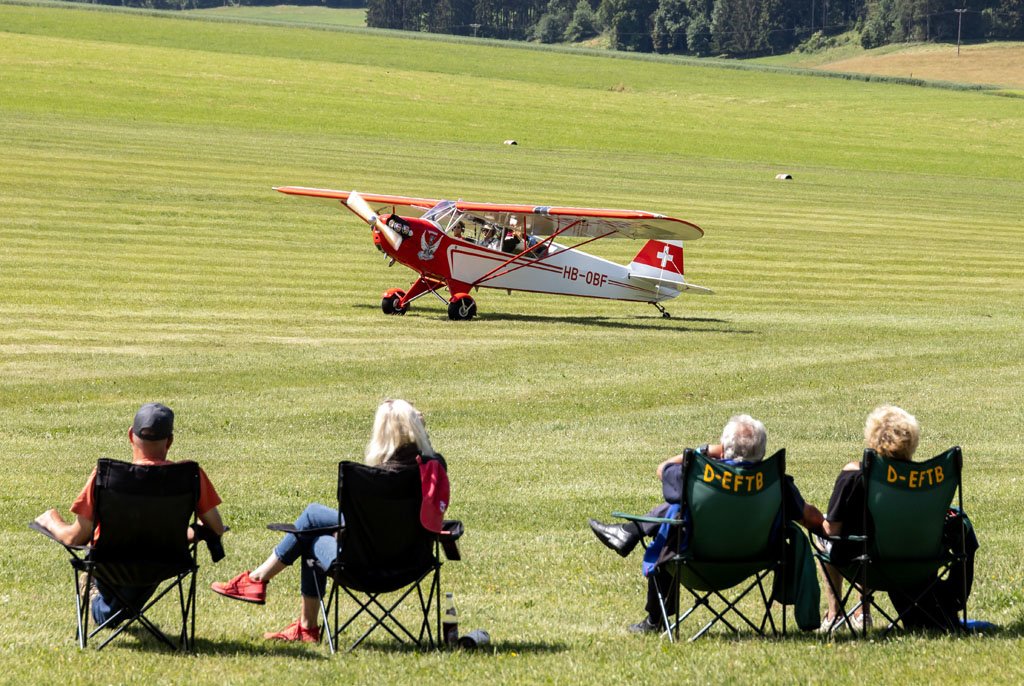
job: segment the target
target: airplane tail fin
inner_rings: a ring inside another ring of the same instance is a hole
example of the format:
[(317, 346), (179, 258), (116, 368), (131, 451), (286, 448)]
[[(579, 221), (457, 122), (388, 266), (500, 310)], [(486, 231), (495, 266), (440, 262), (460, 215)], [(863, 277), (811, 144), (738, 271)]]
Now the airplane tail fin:
[(631, 262), (630, 269), (632, 274), (659, 279), (681, 281), (684, 273), (682, 241), (670, 241), (648, 240)]
[(681, 241), (669, 241), (649, 240), (633, 259), (629, 266), (630, 271), (629, 278), (634, 281), (645, 285), (668, 297), (673, 297), (681, 292), (696, 294), (711, 294), (712, 290), (684, 281), (683, 247)]

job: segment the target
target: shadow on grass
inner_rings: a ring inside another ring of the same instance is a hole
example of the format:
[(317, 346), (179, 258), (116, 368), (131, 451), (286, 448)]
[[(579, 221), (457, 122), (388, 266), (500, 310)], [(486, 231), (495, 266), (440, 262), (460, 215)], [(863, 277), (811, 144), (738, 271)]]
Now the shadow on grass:
[(570, 324), (619, 328), (638, 329), (692, 331), (724, 333), (755, 333), (751, 331), (740, 331), (725, 328), (697, 329), (679, 326), (678, 323), (696, 323), (729, 324), (727, 320), (713, 318), (683, 317), (663, 318), (657, 315), (653, 316), (636, 315), (632, 317), (618, 317), (614, 318), (601, 316), (546, 316), (503, 313), (485, 313), (479, 317), (486, 321), (503, 321), (541, 323)]
[[(965, 634), (952, 633), (936, 629), (917, 628), (909, 630), (895, 630), (883, 637), (884, 626), (875, 628), (866, 638), (853, 636), (849, 631), (844, 630), (832, 636), (825, 634), (818, 634), (814, 630), (804, 631), (799, 630), (794, 623), (787, 622), (787, 634), (761, 636), (752, 630), (742, 629), (737, 635), (724, 628), (717, 628), (699, 640), (724, 640), (737, 643), (769, 641), (806, 644), (810, 643), (847, 642), (867, 642), (911, 637), (920, 638), (930, 638), (940, 640), (947, 638), (954, 639), (968, 637), (1015, 640), (1024, 636), (1024, 617), (1019, 617), (1005, 625), (996, 625), (992, 628), (972, 631)], [(679, 643), (686, 643), (691, 635), (704, 624), (693, 623), (690, 633), (686, 632), (686, 625), (680, 626)], [(661, 636), (656, 637), (652, 635), (651, 640), (658, 638), (664, 640)], [(776, 626), (781, 628), (781, 623), (777, 619)]]
[(1024, 617), (1018, 617), (1012, 622), (1004, 627), (998, 627), (991, 635), (1002, 638), (1019, 638), (1024, 636)]
[[(667, 320), (658, 316), (646, 316), (638, 315), (631, 318), (621, 317), (614, 318), (602, 316), (547, 316), (491, 312), (478, 315), (477, 320), (482, 321), (508, 322), (586, 326), (634, 330), (674, 331), (682, 333), (714, 333), (747, 335), (758, 333), (753, 330), (746, 330), (723, 327), (702, 328), (686, 326), (685, 324), (729, 324), (728, 320), (702, 317), (673, 317)], [(366, 304), (356, 304), (353, 308), (374, 309), (380, 308)], [(447, 315), (432, 317), (440, 321), (447, 321)], [(429, 317), (432, 313), (424, 311), (420, 314)]]
[[(545, 642), (523, 641), (508, 642), (500, 641), (477, 649), (465, 650), (460, 649), (453, 652), (458, 654), (491, 656), (537, 654), (554, 654), (564, 652), (570, 649), (569, 645), (559, 642)], [(393, 654), (411, 654), (433, 652), (427, 650), (419, 649), (410, 644), (402, 644), (392, 641), (383, 641), (379, 642), (368, 642), (361, 644), (355, 652), (375, 652)], [(349, 646), (343, 642), (339, 649), (339, 654), (345, 652)], [(442, 648), (436, 652), (443, 653), (448, 651)]]
[[(322, 652), (307, 644), (276, 642), (254, 643), (250, 641), (234, 639), (210, 639), (196, 636), (194, 654), (201, 655), (236, 656), (240, 655), (295, 658), (310, 660), (323, 660), (331, 656), (325, 646)], [(112, 641), (108, 648), (118, 647), (123, 649), (172, 655), (179, 653), (160, 642), (143, 628), (133, 626), (125, 630), (122, 635)], [(176, 641), (176, 636), (169, 636), (172, 641)], [(99, 635), (93, 640), (99, 639)]]
[[(317, 645), (269, 641), (261, 643), (235, 639), (210, 639), (197, 636), (195, 640), (195, 655), (236, 656), (240, 655), (296, 658), (310, 660), (326, 660), (338, 657), (349, 649), (343, 634), (338, 649), (338, 655), (332, 656), (325, 642)], [(459, 650), (458, 653), (488, 655), (553, 654), (569, 651), (569, 645), (559, 642), (543, 642), (521, 641), (517, 642), (498, 642), (476, 650)], [(112, 642), (108, 647), (172, 655), (178, 653), (156, 639), (142, 628), (133, 626)], [(359, 652), (374, 652), (392, 654), (422, 654), (436, 651), (418, 648), (410, 643), (401, 644), (394, 641), (366, 641), (355, 650)], [(447, 652), (444, 648), (435, 652)]]

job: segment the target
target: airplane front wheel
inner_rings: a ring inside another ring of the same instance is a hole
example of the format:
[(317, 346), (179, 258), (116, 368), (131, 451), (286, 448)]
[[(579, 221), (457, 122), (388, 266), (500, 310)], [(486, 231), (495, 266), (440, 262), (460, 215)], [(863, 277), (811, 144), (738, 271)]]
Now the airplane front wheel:
[(455, 295), (450, 302), (448, 306), (448, 315), (449, 319), (455, 321), (470, 320), (477, 314), (477, 307), (473, 298), (467, 294), (461, 293)]
[(381, 302), (381, 308), (383, 313), (389, 315), (404, 315), (408, 309), (408, 305), (403, 307), (400, 300), (405, 296), (405, 292), (399, 289), (392, 289), (385, 293)]

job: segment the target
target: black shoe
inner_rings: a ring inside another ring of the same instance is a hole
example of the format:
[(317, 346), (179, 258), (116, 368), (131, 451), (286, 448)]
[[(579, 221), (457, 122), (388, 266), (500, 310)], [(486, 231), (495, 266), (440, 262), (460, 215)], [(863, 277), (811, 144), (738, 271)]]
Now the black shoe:
[(633, 522), (622, 524), (604, 524), (592, 519), (588, 520), (591, 529), (597, 537), (604, 545), (613, 550), (623, 557), (627, 557), (641, 539), (639, 526)]
[(628, 631), (635, 634), (660, 633), (662, 629), (660, 624), (652, 621), (648, 615), (644, 619), (639, 622), (628, 627)]

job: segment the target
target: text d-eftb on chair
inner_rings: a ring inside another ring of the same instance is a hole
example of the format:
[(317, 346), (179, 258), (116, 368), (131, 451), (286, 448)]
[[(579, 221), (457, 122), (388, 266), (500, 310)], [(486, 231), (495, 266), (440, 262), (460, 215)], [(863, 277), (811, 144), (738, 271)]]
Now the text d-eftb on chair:
[[(420, 474), (416, 467), (389, 470), (342, 460), (339, 464), (338, 488), (339, 526), (301, 532), (287, 524), (268, 525), (273, 530), (300, 535), (320, 535), (337, 532), (338, 546), (337, 557), (326, 573), (332, 583), (325, 602), (322, 588), (320, 602), (325, 634), (331, 651), (335, 651), (340, 634), (364, 614), (371, 624), (347, 649), (352, 651), (380, 627), (400, 643), (411, 643), (418, 647), (435, 648), (441, 643), (441, 548), (449, 560), (459, 560), (456, 542), (463, 532), (461, 521), (445, 521), (442, 533), (431, 532), (421, 524), (422, 488)], [(416, 598), (419, 607), (412, 611), (419, 625), (404, 622), (396, 615), (405, 600)], [(339, 621), (342, 591), (356, 603), (356, 611), (343, 622)], [(302, 560), (303, 564), (316, 564), (316, 560)]]
[[(99, 459), (94, 485), (95, 531), (99, 534), (93, 545), (64, 546), (71, 555), (77, 620), (77, 637), (81, 648), (102, 629), (112, 627), (112, 632), (97, 648), (101, 649), (136, 622), (168, 647), (189, 650), (194, 647), (195, 601), (196, 545), (188, 543), (188, 528), (194, 521), (199, 492), (199, 467), (194, 461), (155, 466), (134, 464), (110, 459)], [(181, 628), (175, 643), (145, 614), (173, 590), (179, 601)], [(97, 581), (124, 607), (90, 632), (90, 587)], [(131, 602), (139, 589), (156, 588), (143, 603)], [(45, 528), (33, 523), (30, 527), (56, 540)]]
[[(784, 588), (786, 570), (784, 550), (785, 522), (783, 487), (785, 472), (785, 451), (781, 450), (758, 463), (740, 466), (709, 459), (697, 451), (685, 450), (682, 472), (681, 519), (638, 517), (617, 512), (612, 515), (633, 521), (666, 524), (677, 529), (669, 539), (675, 541), (674, 554), (662, 556), (660, 564), (673, 571), (673, 590), (657, 588), (666, 634), (671, 638), (681, 623), (702, 606), (713, 615), (712, 619), (691, 637), (691, 641), (703, 636), (718, 622), (738, 633), (728, 616), (735, 615), (761, 636), (768, 627), (773, 635), (778, 632), (771, 611), (774, 600), (763, 582), (770, 572), (780, 576)], [(764, 612), (758, 625), (748, 618), (737, 606), (755, 587), (759, 590)], [(680, 616), (677, 606), (673, 620), (665, 602), (666, 595), (678, 598), (680, 586), (687, 589), (694, 598), (694, 605)], [(721, 593), (748, 581), (731, 599)], [(785, 609), (783, 605), (782, 632), (786, 630)], [(714, 598), (723, 606), (720, 611), (711, 603)]]
[[(868, 448), (862, 462), (862, 477), (865, 491), (863, 519), (864, 536), (832, 537), (832, 553), (819, 551), (815, 554), (822, 562), (834, 565), (851, 584), (845, 596), (832, 589), (840, 603), (841, 616), (847, 616), (846, 604), (853, 592), (862, 598), (850, 611), (854, 611), (863, 604), (873, 608), (889, 622), (885, 634), (904, 623), (912, 614), (918, 624), (945, 631), (960, 631), (966, 624), (966, 607), (968, 584), (965, 520), (963, 516), (962, 471), (962, 453), (960, 447), (954, 447), (924, 463), (886, 459)], [(875, 594), (878, 590), (885, 592), (902, 606), (891, 616), (877, 604)], [(952, 603), (937, 602), (934, 594), (939, 587), (952, 596)], [(867, 625), (860, 633), (848, 622), (844, 622), (853, 635), (866, 635)], [(956, 496), (957, 512), (949, 511)]]

